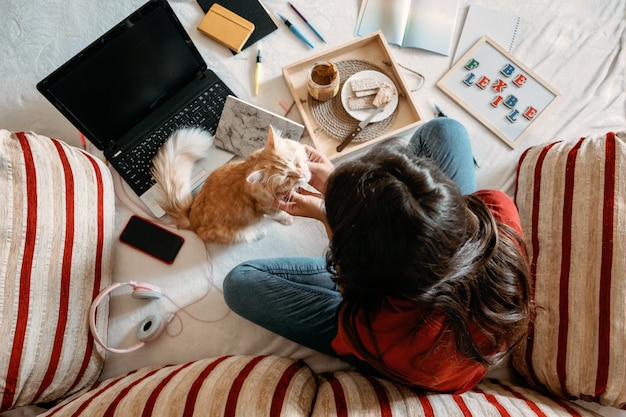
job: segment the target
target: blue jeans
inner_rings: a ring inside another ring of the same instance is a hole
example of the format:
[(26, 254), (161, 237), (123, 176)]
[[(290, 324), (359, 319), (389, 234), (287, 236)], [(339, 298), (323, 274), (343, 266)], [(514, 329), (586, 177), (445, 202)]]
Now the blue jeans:
[(444, 117), (440, 117), (423, 124), (414, 134), (410, 140), (409, 145), (417, 155), (431, 159), (444, 173), (456, 183), (464, 195), (470, 194), (476, 191), (476, 183), (474, 169), (474, 161), (469, 136), (464, 126), (455, 120)]
[[(324, 258), (291, 258), (263, 259), (244, 262), (233, 269), (225, 278), (223, 285), (225, 301), (232, 310), (241, 316), (273, 332), (302, 345), (333, 356), (338, 356), (331, 347), (331, 343), (337, 332), (337, 311), (342, 298), (326, 267)], [(476, 187), (471, 146), (465, 128), (454, 119), (438, 118), (421, 125), (410, 140), (409, 148), (418, 155), (430, 158), (458, 185), (464, 194), (473, 193)], [(367, 366), (356, 361), (350, 361), (358, 365)]]
[(223, 291), (226, 303), (233, 311), (247, 319), (271, 331), (317, 351), (336, 356), (331, 347), (331, 342), (337, 332), (337, 309), (341, 301), (341, 296), (336, 285), (331, 279), (331, 274), (327, 271), (325, 258), (291, 258), (261, 259), (242, 263), (233, 269), (226, 277), (223, 284)]

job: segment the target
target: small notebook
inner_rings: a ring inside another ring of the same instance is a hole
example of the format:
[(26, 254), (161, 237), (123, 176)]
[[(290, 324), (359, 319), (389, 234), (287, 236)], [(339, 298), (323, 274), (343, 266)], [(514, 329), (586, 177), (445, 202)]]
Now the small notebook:
[[(276, 30), (277, 26), (264, 6), (257, 0), (196, 0), (206, 14), (213, 4), (217, 3), (254, 24), (254, 30), (242, 48), (242, 50), (255, 43)], [(237, 52), (233, 51), (234, 55)]]
[(479, 40), (484, 36), (488, 36), (498, 44), (505, 48), (511, 54), (517, 42), (517, 34), (521, 21), (520, 17), (504, 12), (483, 7), (472, 4), (469, 7), (456, 50), (453, 61), (456, 62), (464, 54)]
[(245, 158), (256, 150), (264, 147), (267, 142), (268, 131), (270, 124), (276, 130), (280, 131), (280, 136), (285, 139), (300, 140), (304, 131), (304, 126), (289, 119), (232, 96), (227, 97), (214, 138), (215, 146)]
[(215, 2), (211, 7), (197, 27), (200, 32), (222, 44), (235, 52), (240, 52), (247, 41), (253, 32), (255, 27), (253, 23), (245, 19)]

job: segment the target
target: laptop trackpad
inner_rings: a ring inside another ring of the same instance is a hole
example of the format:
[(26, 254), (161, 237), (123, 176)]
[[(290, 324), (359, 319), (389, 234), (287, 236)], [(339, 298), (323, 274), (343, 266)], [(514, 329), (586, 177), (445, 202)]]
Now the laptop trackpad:
[(196, 193), (204, 183), (207, 177), (214, 171), (228, 162), (236, 156), (231, 153), (215, 147), (211, 147), (209, 157), (201, 159), (196, 163), (192, 172), (191, 185), (192, 193)]
[(150, 212), (154, 217), (159, 218), (165, 216), (165, 212), (158, 203), (156, 199), (160, 198), (160, 194), (154, 186), (140, 196), (140, 200), (144, 203)]
[[(210, 152), (209, 157), (199, 160), (194, 166), (190, 182), (192, 193), (199, 191), (206, 179), (214, 170), (230, 161), (235, 155), (229, 152), (213, 147)], [(166, 214), (157, 202), (160, 197), (160, 195), (155, 186), (153, 186), (139, 198), (145, 204), (151, 213), (157, 218), (161, 218)]]

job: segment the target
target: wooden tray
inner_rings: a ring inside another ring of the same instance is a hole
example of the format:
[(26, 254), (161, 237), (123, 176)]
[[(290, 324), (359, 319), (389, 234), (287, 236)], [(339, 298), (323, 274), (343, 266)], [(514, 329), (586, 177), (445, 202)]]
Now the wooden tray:
[[(355, 151), (400, 134), (416, 126), (422, 121), (416, 106), (392, 56), (383, 34), (379, 31), (370, 35), (358, 38), (343, 45), (320, 54), (286, 66), (282, 68), (283, 75), (303, 120), (307, 132), (311, 138), (316, 148), (322, 152), (332, 160), (346, 155)], [(381, 68), (386, 75), (394, 82), (398, 91), (399, 99), (395, 117), (389, 129), (379, 136), (364, 142), (350, 144), (341, 152), (336, 152), (336, 148), (341, 141), (327, 133), (316, 120), (311, 110), (310, 101), (314, 99), (307, 92), (307, 72), (312, 64), (319, 61), (338, 61), (355, 59), (366, 61)]]

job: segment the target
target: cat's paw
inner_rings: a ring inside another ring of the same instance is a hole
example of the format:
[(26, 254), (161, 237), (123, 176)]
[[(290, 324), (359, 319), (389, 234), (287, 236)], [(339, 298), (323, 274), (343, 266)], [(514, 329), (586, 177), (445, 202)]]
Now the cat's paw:
[(278, 219), (276, 220), (280, 223), (287, 226), (292, 225), (294, 222), (294, 217), (290, 215), (287, 215), (286, 217)]
[(284, 225), (292, 225), (294, 221), (294, 217), (291, 215), (283, 211), (280, 211), (272, 216), (273, 219), (278, 222)]

